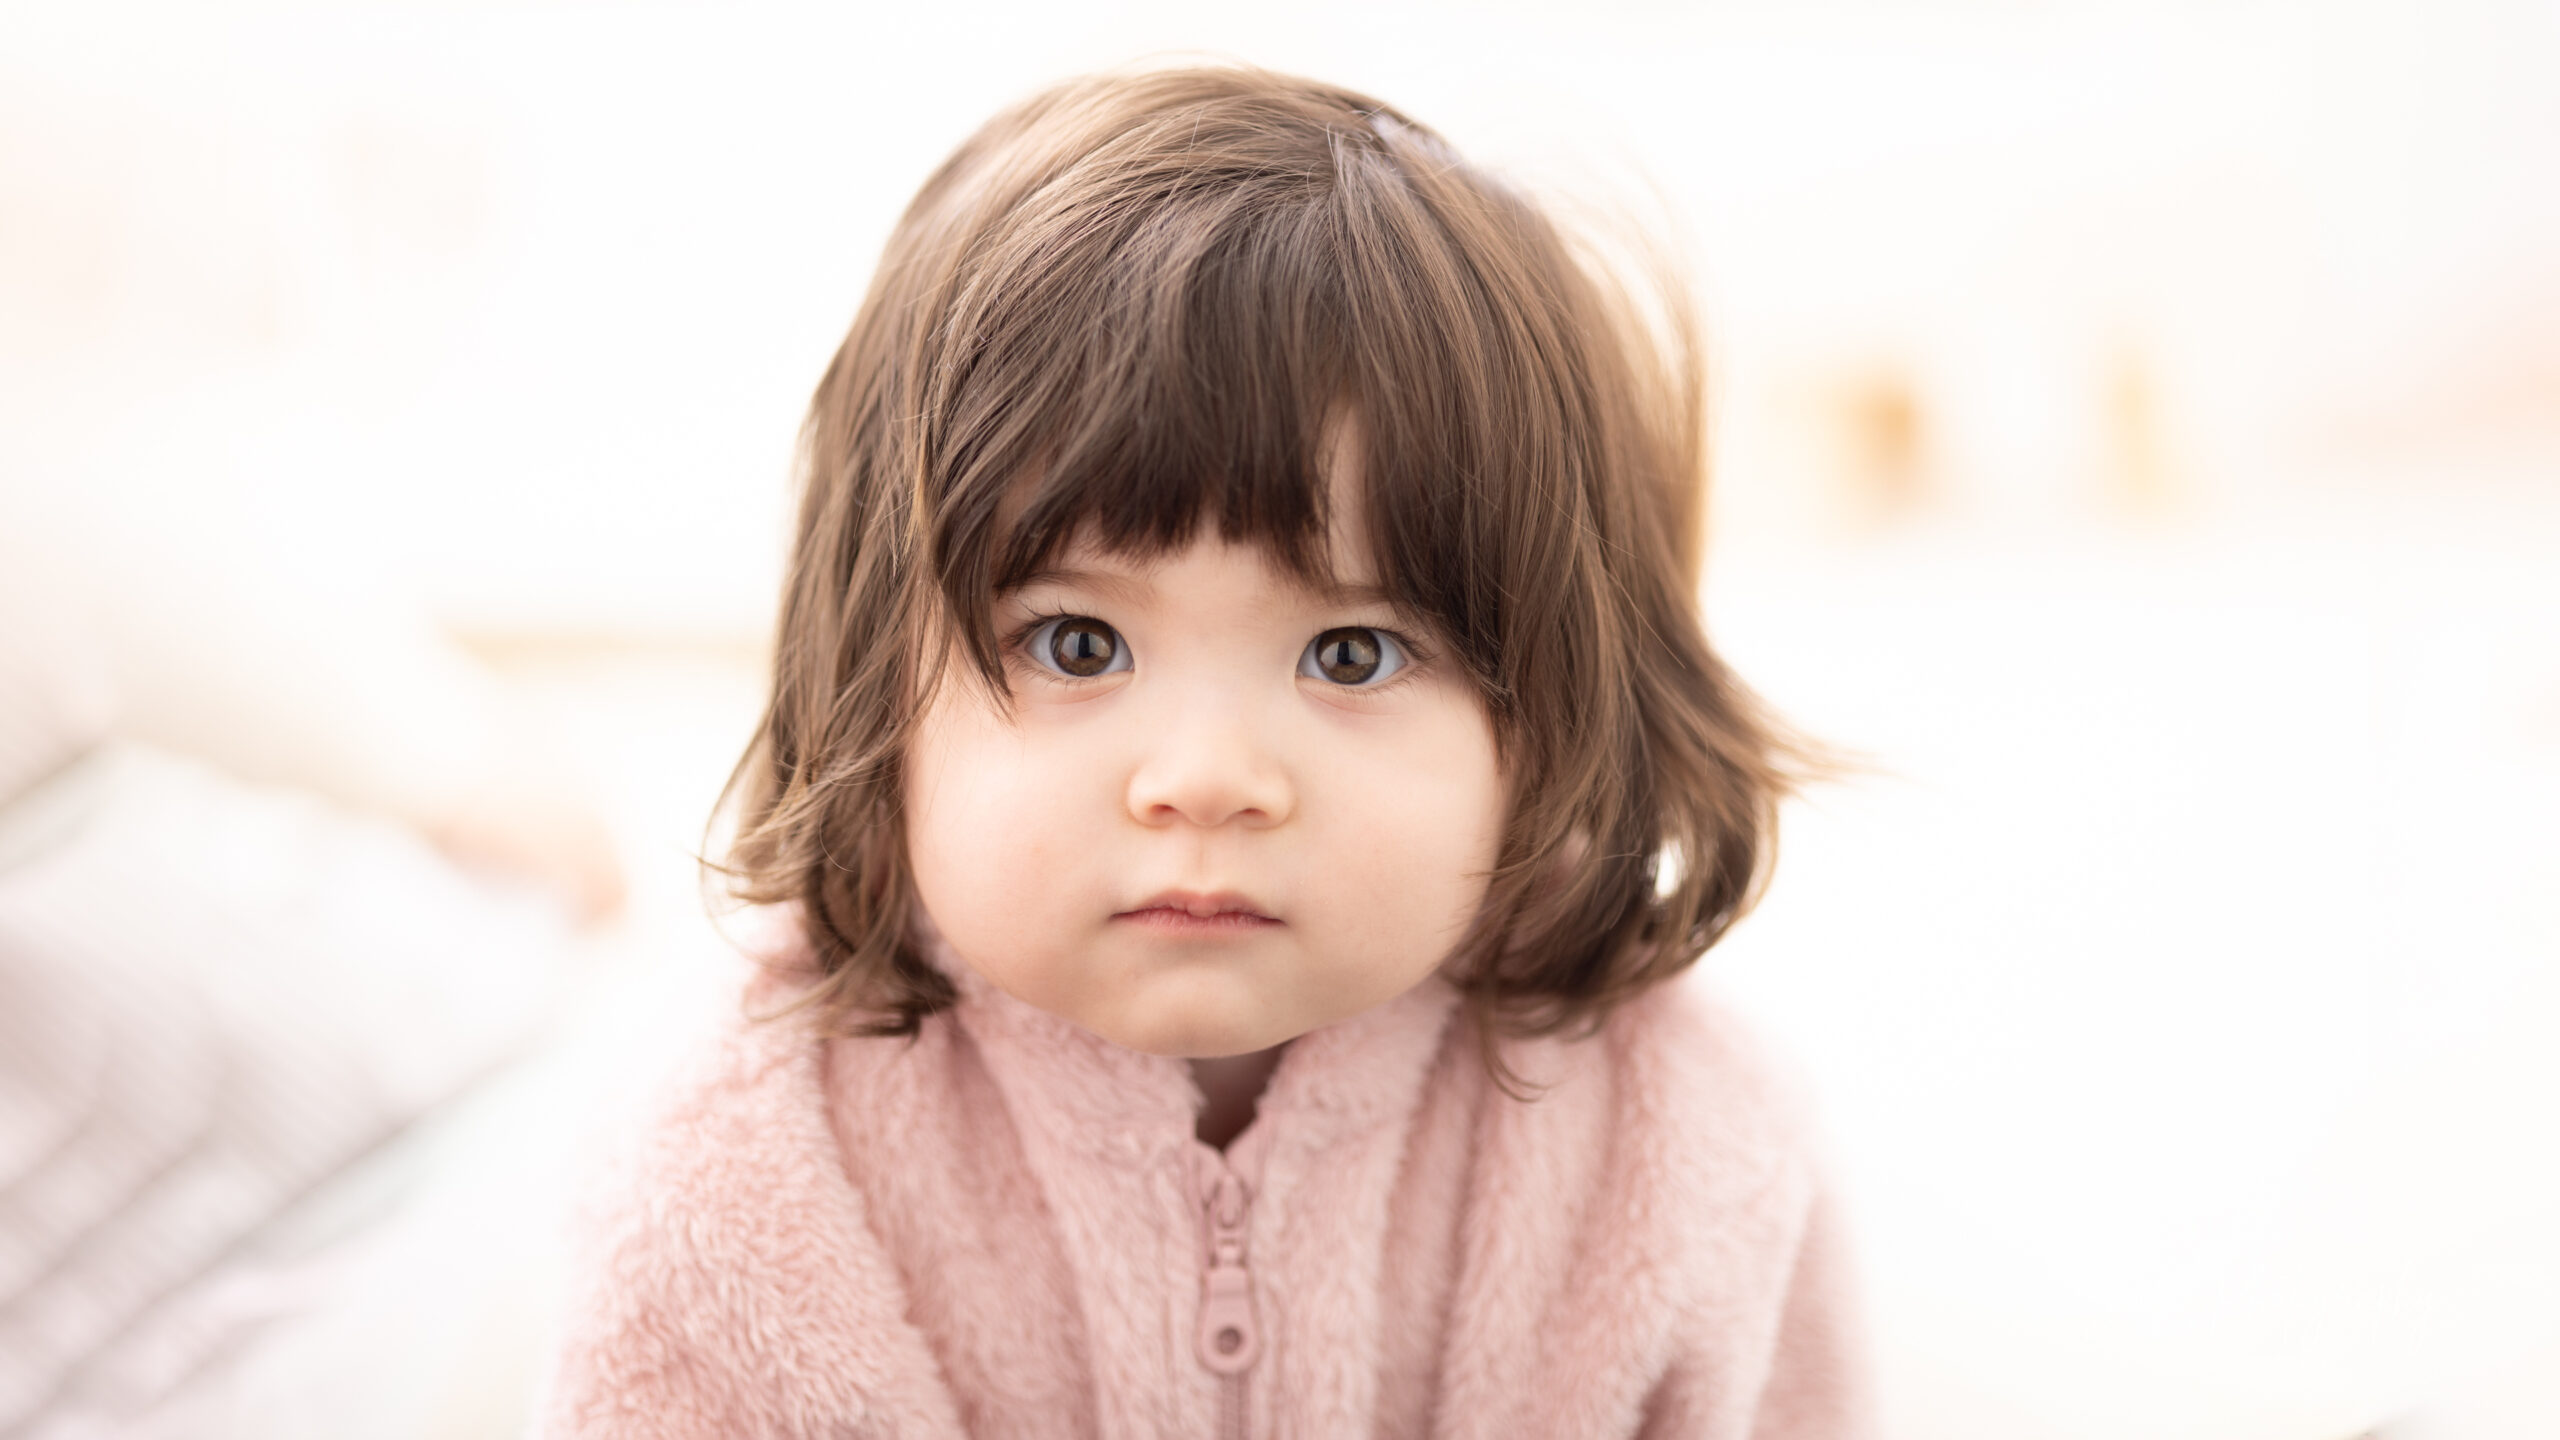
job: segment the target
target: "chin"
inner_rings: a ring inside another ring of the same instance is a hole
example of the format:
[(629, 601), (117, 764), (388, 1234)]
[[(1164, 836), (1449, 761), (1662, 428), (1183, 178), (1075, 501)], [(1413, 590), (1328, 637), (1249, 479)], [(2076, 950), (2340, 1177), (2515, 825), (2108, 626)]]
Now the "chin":
[(1167, 1058), (1186, 1059), (1207, 1059), (1224, 1058), (1265, 1049), (1280, 1041), (1240, 1038), (1231, 1031), (1200, 1027), (1121, 1027), (1115, 1031), (1098, 1031), (1104, 1038), (1133, 1051)]
[(1103, 1038), (1140, 1053), (1179, 1059), (1215, 1059), (1247, 1054), (1269, 1048), (1293, 1037), (1254, 1017), (1218, 1013), (1219, 1007), (1193, 1004), (1164, 1007), (1154, 1013), (1120, 1015), (1107, 1027), (1093, 1027)]

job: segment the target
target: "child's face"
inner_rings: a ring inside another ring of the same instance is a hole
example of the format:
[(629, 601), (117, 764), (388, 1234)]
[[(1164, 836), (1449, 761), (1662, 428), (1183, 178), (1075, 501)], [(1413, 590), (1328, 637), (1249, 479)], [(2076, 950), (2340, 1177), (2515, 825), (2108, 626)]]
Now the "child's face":
[(1450, 953), (1478, 910), (1506, 818), (1506, 794), (1488, 714), (1466, 678), (1382, 603), (1355, 593), (1366, 577), (1354, 547), (1337, 535), (1337, 566), (1353, 593), (1311, 594), (1258, 551), (1207, 538), (1149, 565), (1071, 546), (1053, 573), (999, 599), (996, 617), (1016, 712), (1009, 718), (958, 676), (941, 686), (908, 758), (907, 827), (912, 873), (927, 914), (966, 964), (1013, 996), (1137, 1051), (1192, 1058), (1259, 1051), (1392, 999), (1427, 977)]

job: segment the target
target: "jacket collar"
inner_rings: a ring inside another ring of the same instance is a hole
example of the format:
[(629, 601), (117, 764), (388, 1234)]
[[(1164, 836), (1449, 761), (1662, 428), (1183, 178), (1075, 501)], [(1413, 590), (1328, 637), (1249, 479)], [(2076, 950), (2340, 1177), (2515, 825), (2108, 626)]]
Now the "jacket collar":
[[(1202, 1097), (1185, 1061), (1135, 1052), (1018, 1000), (978, 975), (936, 937), (927, 952), (960, 990), (954, 1020), (979, 1049), (1019, 1126), (1054, 1137), (1061, 1149), (1115, 1165), (1165, 1165), (1197, 1145), (1194, 1132)], [(1458, 999), (1453, 987), (1435, 975), (1398, 998), (1291, 1041), (1257, 1106), (1254, 1122), (1229, 1150), (1237, 1161), (1308, 1163), (1346, 1141), (1409, 1116)]]
[[(1006, 994), (961, 960), (925, 917), (918, 916), (918, 942), (926, 957), (952, 980), (960, 998), (951, 1018), (979, 1050), (1019, 1127), (1065, 1153), (1125, 1166), (1165, 1165), (1198, 1145), (1194, 1127), (1203, 1098), (1184, 1061), (1129, 1050)], [(1409, 1119), (1459, 1001), (1455, 987), (1436, 973), (1396, 999), (1291, 1041), (1257, 1106), (1255, 1120), (1230, 1148), (1230, 1159), (1255, 1167), (1276, 1151), (1285, 1165), (1310, 1163), (1348, 1141)], [(786, 987), (815, 973), (797, 903), (744, 911), (730, 926), (743, 952), (758, 960), (763, 985)]]

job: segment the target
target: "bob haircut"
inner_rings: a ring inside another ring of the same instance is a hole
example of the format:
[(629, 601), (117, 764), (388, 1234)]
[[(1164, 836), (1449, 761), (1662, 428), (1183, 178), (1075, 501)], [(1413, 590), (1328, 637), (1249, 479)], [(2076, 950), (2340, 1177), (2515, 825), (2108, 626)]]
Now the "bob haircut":
[[(1436, 134), (1364, 95), (1251, 68), (1145, 70), (1070, 81), (996, 117), (935, 171), (896, 227), (860, 312), (820, 383), (801, 438), (798, 505), (767, 709), (721, 800), (736, 826), (721, 873), (744, 903), (797, 903), (821, 980), (801, 1001), (840, 1033), (908, 1034), (957, 995), (920, 946), (902, 815), (902, 761), (927, 700), (953, 664), (1005, 697), (992, 604), (1079, 536), (1138, 560), (1180, 549), (1205, 525), (1324, 585), (1330, 503), (1361, 505), (1379, 581), (1464, 669), (1488, 710), (1511, 799), (1506, 832), (1479, 916), (1444, 968), (1492, 1035), (1574, 1030), (1689, 965), (1748, 908), (1768, 872), (1776, 805), (1801, 755), (1707, 647), (1693, 603), (1704, 487), (1700, 388), (1679, 287), (1654, 321), (1525, 199), (1462, 161)], [(1357, 446), (1359, 484), (1330, 494), (1323, 463), (1337, 434)]]

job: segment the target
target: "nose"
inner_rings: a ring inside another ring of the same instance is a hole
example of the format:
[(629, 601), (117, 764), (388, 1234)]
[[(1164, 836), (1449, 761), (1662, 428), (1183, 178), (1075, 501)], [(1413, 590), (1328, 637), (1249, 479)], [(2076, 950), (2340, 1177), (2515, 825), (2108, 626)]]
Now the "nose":
[(1248, 717), (1225, 705), (1197, 704), (1170, 716), (1130, 777), (1126, 804), (1133, 818), (1150, 827), (1186, 823), (1208, 829), (1235, 822), (1250, 828), (1265, 828), (1285, 822), (1294, 811), (1294, 786), (1278, 757), (1254, 735)]

